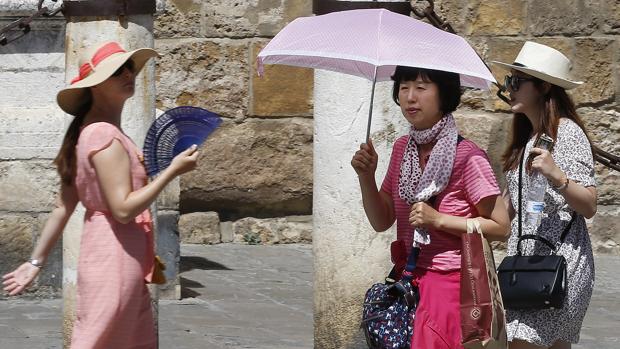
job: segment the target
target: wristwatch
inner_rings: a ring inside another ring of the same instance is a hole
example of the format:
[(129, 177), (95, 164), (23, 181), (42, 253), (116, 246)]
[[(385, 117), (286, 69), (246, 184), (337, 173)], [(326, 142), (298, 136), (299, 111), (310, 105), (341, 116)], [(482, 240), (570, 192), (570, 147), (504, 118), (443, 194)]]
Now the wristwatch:
[(41, 260), (37, 259), (30, 258), (28, 261), (29, 263), (38, 268), (42, 268), (43, 266), (43, 262)]

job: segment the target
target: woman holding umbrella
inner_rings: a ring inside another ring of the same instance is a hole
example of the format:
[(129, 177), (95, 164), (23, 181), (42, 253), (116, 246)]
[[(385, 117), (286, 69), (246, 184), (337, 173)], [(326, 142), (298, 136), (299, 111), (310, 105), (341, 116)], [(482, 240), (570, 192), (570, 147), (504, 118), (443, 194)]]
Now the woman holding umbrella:
[(61, 178), (61, 186), (56, 208), (51, 212), (29, 261), (3, 277), (4, 290), (12, 295), (22, 292), (37, 276), (54, 244), (58, 239), (79, 201), (86, 209), (81, 240), (77, 277), (77, 311), (70, 348), (87, 349), (157, 348), (157, 340), (154, 328), (150, 296), (145, 283), (152, 281), (154, 263), (152, 223), (149, 207), (166, 185), (175, 177), (195, 168), (198, 154), (194, 146), (175, 157), (170, 166), (148, 185), (146, 172), (141, 162), (141, 152), (120, 128), (124, 102), (134, 94), (136, 76), (150, 58), (158, 55), (153, 49), (145, 48), (127, 52), (117, 42), (110, 42), (87, 50), (80, 60), (79, 74), (68, 87), (58, 93), (57, 100), (61, 109), (74, 116), (55, 161)]
[(350, 163), (358, 175), (365, 212), (375, 231), (385, 231), (397, 221), (397, 240), (392, 243), (392, 258), (400, 277), (413, 244), (421, 246), (413, 281), (418, 283), (421, 297), (416, 314), (412, 348), (461, 348), (460, 301), (461, 235), (467, 232), (466, 218), (474, 218), (479, 221), (487, 238), (491, 240), (504, 240), (508, 234), (508, 214), (500, 195), (500, 191), (485, 152), (470, 141), (460, 138), (452, 113), (460, 103), (461, 89), (459, 74), (441, 71), (398, 66), (393, 76), (393, 100), (400, 106), (403, 116), (411, 125), (409, 134), (398, 139), (393, 146), (389, 167), (380, 190), (376, 186), (375, 175), (378, 157), (371, 140), (361, 145)]
[[(568, 77), (571, 63), (562, 53), (550, 47), (532, 42), (526, 42), (513, 64), (494, 62), (512, 73), (505, 78), (505, 84), (510, 96), (511, 108), (514, 114), (510, 143), (503, 157), (503, 168), (506, 174), (508, 187), (503, 194), (512, 219), (517, 208), (524, 212), (525, 204), (519, 205), (519, 167), (523, 169), (521, 189), (524, 194), (528, 192), (530, 177), (525, 170), (537, 171), (546, 177), (548, 183), (544, 196), (544, 209), (539, 227), (525, 226), (524, 234), (537, 234), (560, 247), (558, 253), (566, 258), (567, 264), (567, 294), (561, 309), (514, 310), (507, 307), (507, 331), (511, 349), (547, 348), (566, 349), (578, 342), (581, 326), (592, 294), (594, 283), (594, 266), (593, 253), (585, 219), (593, 217), (597, 209), (597, 195), (591, 144), (583, 123), (577, 113), (573, 101), (565, 90), (580, 86), (581, 82), (571, 81)], [(508, 255), (515, 255), (516, 251), (520, 225), (515, 220), (508, 244)], [(547, 249), (539, 244), (522, 244), (521, 252), (525, 255), (549, 253)], [(534, 146), (535, 142), (543, 133), (555, 140), (551, 152)], [(562, 232), (568, 228), (564, 241), (560, 244)]]

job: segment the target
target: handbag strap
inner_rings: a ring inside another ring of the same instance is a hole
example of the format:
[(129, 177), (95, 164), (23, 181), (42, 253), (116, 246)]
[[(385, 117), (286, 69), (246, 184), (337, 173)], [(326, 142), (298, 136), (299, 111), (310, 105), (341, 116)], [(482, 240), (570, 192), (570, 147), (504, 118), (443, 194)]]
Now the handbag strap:
[[(517, 252), (518, 256), (522, 254), (520, 248), (522, 240), (533, 239), (545, 243), (555, 254), (556, 249), (553, 245), (549, 240), (537, 235), (532, 234), (522, 235), (522, 174), (523, 170), (522, 167), (524, 158), (525, 150), (524, 146), (519, 162), (518, 197), (518, 233)], [(561, 235), (560, 240), (560, 245), (563, 243), (573, 223), (577, 216), (576, 211), (575, 214), (571, 214), (571, 220), (564, 229)]]
[(417, 259), (419, 255), (420, 251), (420, 247), (412, 247), (411, 251), (408, 257), (407, 264), (406, 264), (404, 272), (402, 274), (402, 279), (400, 279), (406, 281), (410, 281), (413, 277), (413, 272), (416, 266)]

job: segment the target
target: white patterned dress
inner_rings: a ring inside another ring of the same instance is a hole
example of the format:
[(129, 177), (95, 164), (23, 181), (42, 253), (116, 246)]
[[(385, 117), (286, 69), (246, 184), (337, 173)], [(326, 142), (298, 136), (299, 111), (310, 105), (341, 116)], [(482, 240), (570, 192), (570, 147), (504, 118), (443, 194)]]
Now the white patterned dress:
[[(568, 268), (567, 296), (562, 309), (526, 310), (507, 310), (507, 324), (508, 340), (521, 339), (536, 345), (548, 347), (558, 340), (574, 343), (578, 343), (581, 326), (589, 304), (594, 284), (594, 264), (592, 248), (584, 217), (579, 215), (573, 223), (559, 251), (566, 259)], [(562, 118), (559, 126), (557, 139), (552, 154), (554, 161), (571, 180), (584, 186), (595, 186), (593, 157), (589, 143), (584, 133), (578, 125), (569, 119)], [(539, 234), (558, 246), (561, 234), (575, 212), (568, 206), (563, 196), (548, 185), (544, 199), (545, 205), (541, 224), (535, 232), (526, 228), (524, 224), (522, 234)], [(506, 172), (507, 181), (512, 204), (516, 211), (518, 205), (518, 179), (519, 173), (517, 169)], [(522, 243), (522, 251), (525, 255), (536, 254), (549, 254), (549, 249), (542, 244), (533, 240), (527, 240)], [(518, 236), (517, 216), (512, 220), (511, 235), (508, 241), (508, 255), (515, 255)], [(529, 185), (529, 177), (524, 169), (522, 183), (522, 196), (525, 203)], [(535, 137), (526, 144), (525, 155), (530, 153)], [(527, 157), (523, 161), (524, 166)]]

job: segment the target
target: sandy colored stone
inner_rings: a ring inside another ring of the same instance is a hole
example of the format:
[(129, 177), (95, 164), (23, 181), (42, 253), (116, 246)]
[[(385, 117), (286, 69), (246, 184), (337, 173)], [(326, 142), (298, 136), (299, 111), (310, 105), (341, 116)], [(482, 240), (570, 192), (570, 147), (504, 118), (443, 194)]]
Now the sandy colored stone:
[(197, 212), (180, 215), (178, 226), (180, 234), (181, 243), (206, 244), (215, 244), (221, 242), (220, 226), (219, 215), (215, 212)]
[(49, 212), (54, 206), (55, 199), (59, 188), (59, 178), (50, 160), (32, 160), (28, 161), (6, 161), (0, 162), (0, 210), (7, 211), (36, 212)]
[[(257, 65), (253, 63), (250, 76), (251, 86), (252, 90), (250, 96), (250, 114), (256, 116), (267, 116), (271, 117), (276, 116), (312, 116), (314, 74), (313, 69), (295, 67), (280, 65), (264, 65), (264, 75), (259, 77), (257, 71)], [(252, 44), (251, 55), (251, 62), (254, 62), (260, 50), (268, 43), (263, 41)]]
[(470, 8), (472, 8), (471, 19), (471, 23), (466, 33), (468, 35), (517, 35), (523, 33), (524, 27), (524, 21), (525, 5), (523, 1), (519, 0), (483, 0), (470, 3)]
[(225, 222), (220, 222), (221, 241), (224, 243), (233, 242), (234, 238), (233, 229), (233, 222), (229, 221)]
[(512, 118), (512, 114), (496, 113), (487, 113), (479, 111), (463, 111), (457, 110), (454, 114), (460, 134), (464, 137), (473, 141), (486, 152), (489, 158), (495, 174), (500, 184), (505, 183), (501, 163), (501, 155), (507, 145), (508, 133), (509, 132)]
[(209, 1), (204, 10), (205, 17), (204, 34), (208, 37), (236, 37), (275, 36), (289, 21), (300, 16), (308, 16), (312, 14), (312, 2), (301, 0), (239, 0), (235, 1), (221, 0)]
[(564, 1), (532, 1), (527, 3), (527, 10), (528, 18), (527, 29), (533, 36), (550, 36), (554, 35), (585, 36), (592, 34), (597, 29), (599, 20), (601, 4), (609, 0), (566, 0)]
[(616, 84), (620, 83), (618, 79), (619, 72), (619, 68), (614, 66), (614, 57), (618, 52), (617, 40), (605, 38), (578, 38), (574, 40), (576, 49), (574, 57), (568, 57), (573, 61), (574, 69), (574, 76), (585, 84), (575, 89), (572, 94), (575, 100), (578, 105), (589, 104), (597, 104), (608, 101), (613, 100), (616, 92)]
[(159, 38), (200, 37), (202, 29), (202, 18), (201, 14), (203, 2), (199, 0), (167, 0), (164, 12), (156, 14), (154, 25), (154, 37)]
[(605, 206), (599, 205), (598, 210), (596, 214), (589, 225), (589, 230), (591, 237), (594, 253), (601, 253), (620, 254), (620, 231), (618, 228), (620, 225), (620, 209), (617, 205), (611, 206)]
[(209, 138), (202, 148), (197, 169), (183, 176), (181, 180), (181, 212), (217, 211), (224, 222), (248, 216), (262, 217), (304, 214), (310, 214), (312, 205), (312, 143), (313, 133), (312, 120), (300, 118), (292, 118), (287, 120), (265, 120), (249, 119), (240, 124), (225, 123)]
[(291, 216), (293, 217), (273, 218), (260, 219), (251, 217), (244, 218), (233, 223), (233, 242), (239, 243), (256, 244), (273, 244), (296, 243), (311, 243), (312, 239), (312, 216)]
[[(492, 63), (494, 61), (509, 63), (513, 63), (525, 41), (526, 40), (518, 38), (494, 37), (490, 37), (486, 40), (485, 51), (479, 52), (489, 65), (494, 76), (498, 83), (503, 84), (504, 77), (511, 73), (504, 69), (499, 66)], [(493, 111), (497, 111), (510, 112), (510, 106), (496, 96), (498, 89), (493, 85), (484, 103), (486, 110)]]
[[(578, 111), (584, 122), (593, 142), (597, 147), (617, 156), (620, 156), (620, 111), (616, 111), (610, 110), (606, 111), (594, 108), (581, 108)], [(620, 172), (612, 170), (597, 163), (595, 176), (597, 183), (598, 199), (597, 201), (599, 205), (620, 205), (620, 194), (618, 191), (620, 180)]]
[[(44, 224), (49, 214), (2, 213), (0, 216), (0, 275), (10, 272), (23, 263), (27, 261), (30, 256)], [(45, 263), (45, 267), (39, 275), (34, 283), (23, 296), (23, 298), (52, 297), (57, 296), (62, 284), (62, 239), (59, 239), (50, 252)], [(0, 299), (6, 298), (6, 294), (0, 294)]]
[(603, 30), (606, 34), (620, 34), (620, 1), (608, 1), (603, 3), (603, 11), (600, 12), (605, 18), (602, 26)]
[[(451, 25), (454, 30), (458, 33), (466, 33), (468, 29), (467, 28), (471, 21), (467, 21), (472, 15), (472, 10), (470, 6), (468, 6), (468, 0), (436, 0), (434, 3), (434, 11), (442, 20)], [(421, 1), (412, 3), (419, 11), (423, 11), (427, 8), (428, 4), (426, 1)]]
[(4, 214), (0, 216), (0, 238), (2, 242), (0, 245), (0, 275), (3, 275), (27, 260), (31, 253), (34, 245), (36, 230), (38, 226), (36, 218), (28, 215)]
[[(323, 295), (339, 301), (332, 301), (328, 304), (321, 305), (317, 305), (317, 299), (315, 296), (315, 305), (314, 318), (315, 322), (314, 333), (314, 342), (315, 348), (328, 349), (353, 348), (364, 348), (366, 346), (360, 326), (362, 304), (364, 300), (363, 294), (358, 294), (352, 295), (350, 290), (336, 289), (327, 294)], [(315, 278), (315, 284), (319, 282)], [(316, 324), (321, 324), (320, 328)]]
[(166, 110), (177, 106), (186, 105), (201, 107), (217, 113), (224, 117), (243, 119), (247, 113), (249, 85), (249, 58), (248, 54), (249, 42), (245, 40), (218, 39), (214, 40), (192, 39), (182, 39), (180, 40), (157, 40), (156, 47), (163, 56), (157, 60), (157, 87), (158, 91), (157, 102), (158, 109)]

